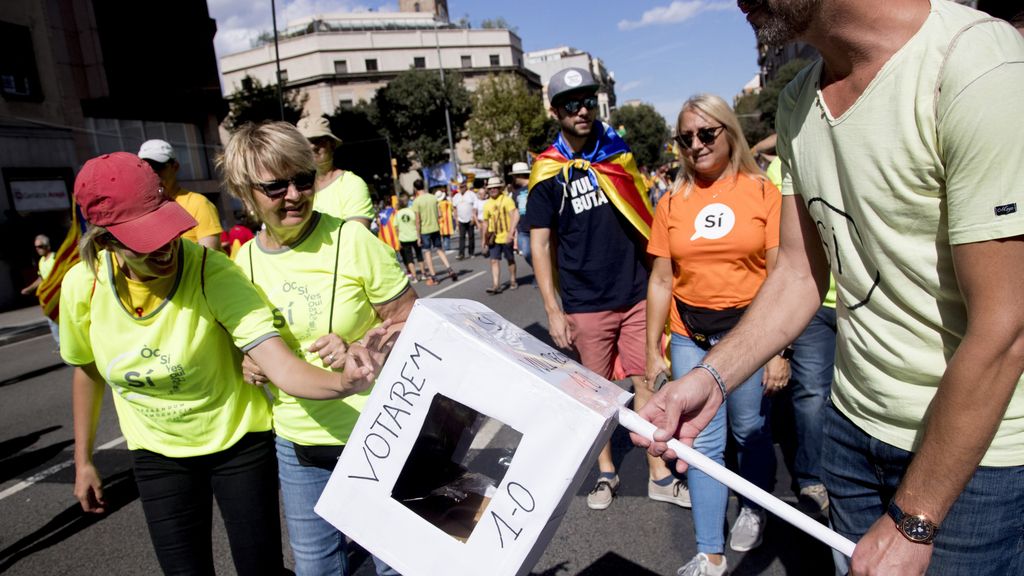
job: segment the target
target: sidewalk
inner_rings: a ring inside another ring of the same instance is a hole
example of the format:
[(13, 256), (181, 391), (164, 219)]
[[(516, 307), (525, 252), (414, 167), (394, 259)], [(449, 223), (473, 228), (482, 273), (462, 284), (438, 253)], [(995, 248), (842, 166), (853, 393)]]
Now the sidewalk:
[(31, 306), (26, 308), (4, 312), (0, 312), (0, 346), (6, 345), (37, 336), (49, 333), (49, 328), (45, 318), (39, 306)]

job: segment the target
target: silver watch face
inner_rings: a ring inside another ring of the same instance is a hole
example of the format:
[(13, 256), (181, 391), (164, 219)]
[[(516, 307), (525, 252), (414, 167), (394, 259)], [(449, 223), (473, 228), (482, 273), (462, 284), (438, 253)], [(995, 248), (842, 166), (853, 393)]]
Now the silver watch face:
[(924, 517), (907, 515), (903, 519), (901, 526), (901, 530), (908, 539), (917, 542), (928, 542), (934, 537), (935, 531), (935, 527)]

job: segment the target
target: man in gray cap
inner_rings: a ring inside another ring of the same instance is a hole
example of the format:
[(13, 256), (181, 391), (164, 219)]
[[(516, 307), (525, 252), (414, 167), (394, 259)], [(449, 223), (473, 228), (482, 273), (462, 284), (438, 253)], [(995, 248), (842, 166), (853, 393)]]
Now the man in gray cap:
[(196, 226), (180, 236), (213, 250), (221, 250), (220, 234), (223, 230), (219, 218), (218, 211), (214, 204), (201, 194), (184, 189), (179, 184), (177, 174), (180, 168), (174, 149), (171, 144), (163, 140), (153, 139), (143, 143), (137, 155), (148, 163), (160, 179), (166, 197), (181, 205), (197, 222)]
[[(595, 166), (630, 150), (608, 126), (596, 120), (598, 84), (586, 69), (568, 68), (555, 73), (549, 84), (550, 113), (559, 123), (561, 131), (553, 146), (536, 158), (531, 174), (529, 196), (523, 228), (529, 230), (533, 269), (548, 317), (549, 332), (557, 347), (576, 349), (584, 366), (611, 380), (616, 358), (636, 390), (636, 406), (641, 406), (654, 393), (646, 379), (646, 294), (649, 269), (646, 248), (649, 225), (643, 231), (612, 201), (628, 197), (643, 211), (648, 224), (652, 216), (645, 190), (627, 190), (600, 185)], [(649, 458), (648, 497), (685, 507), (691, 506), (686, 484), (675, 478), (660, 459)], [(620, 482), (607, 444), (598, 458), (599, 476), (587, 500), (589, 508), (600, 510), (609, 507)]]

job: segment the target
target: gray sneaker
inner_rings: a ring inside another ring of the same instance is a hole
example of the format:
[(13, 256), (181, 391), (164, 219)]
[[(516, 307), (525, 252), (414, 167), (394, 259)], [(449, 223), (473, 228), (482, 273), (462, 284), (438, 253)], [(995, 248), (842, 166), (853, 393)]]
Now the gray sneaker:
[(684, 508), (691, 508), (691, 499), (687, 484), (679, 479), (673, 479), (672, 483), (666, 486), (659, 485), (651, 478), (648, 484), (648, 495), (650, 499), (657, 501), (675, 504)]
[(712, 564), (708, 558), (704, 553), (698, 553), (693, 559), (677, 570), (677, 576), (723, 576), (728, 574), (727, 561), (723, 555), (722, 559), (722, 563), (718, 565)]
[(590, 509), (599, 510), (603, 510), (608, 508), (612, 502), (615, 493), (619, 486), (619, 478), (617, 475), (610, 479), (604, 478), (598, 478), (595, 486), (587, 497), (587, 504)]
[(829, 506), (829, 499), (827, 491), (823, 484), (818, 483), (801, 488), (799, 492), (799, 496), (817, 505), (821, 512), (827, 511)]
[(746, 552), (759, 546), (762, 542), (766, 518), (766, 513), (762, 510), (755, 510), (744, 506), (732, 527), (730, 534), (730, 549), (739, 552)]

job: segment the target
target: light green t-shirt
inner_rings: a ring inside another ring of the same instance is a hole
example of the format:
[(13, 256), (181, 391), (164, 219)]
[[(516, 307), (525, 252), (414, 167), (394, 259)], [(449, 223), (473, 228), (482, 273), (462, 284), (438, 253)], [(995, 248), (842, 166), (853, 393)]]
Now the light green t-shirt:
[(430, 234), (435, 232), (439, 232), (440, 228), (438, 217), (438, 202), (435, 196), (427, 191), (417, 196), (412, 204), (412, 208), (420, 216), (420, 234)]
[[(782, 179), (781, 158), (777, 156), (770, 163), (765, 172), (766, 176), (778, 189), (782, 190)], [(830, 272), (829, 279), (829, 287), (822, 301), (823, 306), (834, 309), (836, 308), (836, 286), (834, 277)]]
[(400, 242), (415, 242), (418, 238), (416, 226), (416, 213), (410, 206), (397, 211), (395, 218), (395, 225), (397, 229)]
[[(1024, 62), (1024, 40), (1012, 27), (971, 9), (942, 0), (933, 0), (930, 14), (921, 29), (887, 62), (853, 105), (837, 119), (830, 114), (819, 95), (820, 60), (801, 72), (781, 95), (777, 118), (784, 193), (800, 192), (827, 248), (839, 295), (836, 374), (831, 397), (838, 408), (869, 435), (906, 450), (915, 450), (922, 437), (924, 417), (949, 361), (965, 335), (967, 316), (953, 266), (951, 246), (1024, 234)], [(1024, 465), (1024, 386), (1019, 384), (981, 465), (1002, 466)], [(948, 51), (952, 38), (959, 37), (953, 49)]]
[[(410, 285), (394, 256), (394, 251), (361, 225), (352, 222), (343, 226), (341, 220), (314, 212), (314, 222), (308, 233), (289, 248), (270, 250), (261, 245), (259, 238), (242, 246), (234, 261), (262, 291), (275, 308), (274, 315), (281, 331), (300, 356), (314, 366), (324, 367), (319, 355), (308, 351), (310, 344), (332, 331), (348, 342), (358, 341), (369, 330), (382, 322), (373, 306), (389, 302), (400, 296)], [(276, 400), (273, 407), (274, 427), (277, 434), (300, 445), (336, 445), (346, 443), (370, 392), (337, 400), (310, 400), (296, 398), (272, 386)]]
[(227, 449), (249, 432), (270, 430), (272, 424), (268, 402), (260, 389), (242, 381), (240, 348), (246, 351), (276, 334), (270, 309), (238, 268), (221, 252), (207, 251), (205, 270), (205, 298), (202, 291), (200, 278), (204, 248), (193, 242), (180, 241), (178, 281), (163, 304), (152, 313), (139, 319), (125, 309), (114, 288), (110, 253), (100, 252), (96, 280), (84, 262), (76, 264), (63, 279), (60, 306), (60, 342), (62, 358), (76, 367), (93, 363), (111, 388), (121, 427), (130, 449), (144, 449), (174, 458), (207, 455)]
[(56, 253), (50, 252), (47, 256), (41, 257), (38, 263), (38, 272), (39, 278), (45, 280), (50, 274), (55, 264)]
[(350, 171), (344, 171), (341, 176), (316, 193), (314, 200), (314, 210), (344, 220), (349, 220), (353, 218), (364, 218), (372, 221), (376, 214), (373, 208), (367, 184), (361, 177)]

